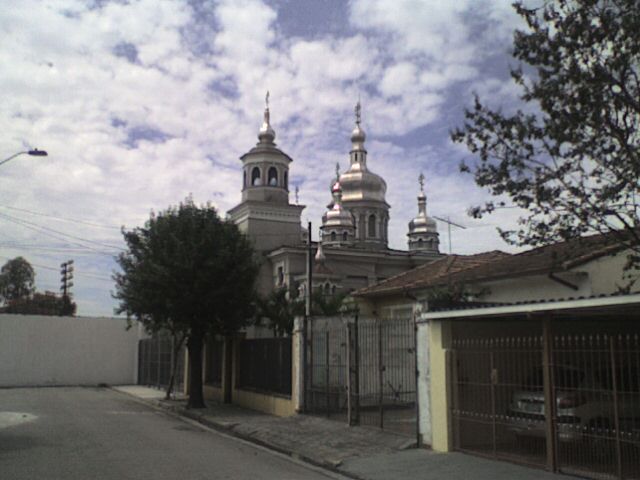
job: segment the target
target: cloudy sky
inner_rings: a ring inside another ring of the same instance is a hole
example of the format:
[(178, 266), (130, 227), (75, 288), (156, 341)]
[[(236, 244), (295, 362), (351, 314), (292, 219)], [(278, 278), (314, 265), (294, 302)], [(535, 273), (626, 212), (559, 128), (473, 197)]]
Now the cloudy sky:
[[(60, 262), (75, 259), (74, 292), (80, 315), (111, 315), (113, 311), (111, 272), (117, 267), (112, 257), (123, 248), (120, 226), (131, 228), (143, 224), (151, 210), (161, 210), (192, 194), (197, 203), (212, 202), (223, 213), (240, 201), (241, 155), (255, 144), (264, 106), (265, 91), (270, 90), (271, 117), (279, 146), (293, 158), (290, 184), (299, 186), (299, 202), (307, 206), (301, 218), (317, 225), (330, 196), (328, 187), (337, 163), (347, 169), (354, 105), (360, 96), (370, 169), (386, 178), (391, 209), (391, 248), (406, 249), (407, 222), (417, 213), (418, 175), (425, 172), (429, 214), (450, 218), (468, 228), (451, 232), (454, 253), (473, 253), (491, 249), (513, 250), (499, 239), (495, 226), (512, 227), (519, 212), (507, 209), (480, 221), (467, 217), (467, 208), (488, 198), (469, 175), (459, 174), (458, 164), (470, 155), (463, 147), (451, 144), (448, 131), (463, 122), (463, 111), (476, 92), (486, 101), (512, 109), (518, 96), (508, 76), (513, 29), (523, 27), (507, 0), (275, 0), (189, 1), (23, 0), (5, 3), (0, 12), (0, 161), (16, 152), (35, 147), (49, 151), (48, 158), (21, 156), (0, 167), (0, 264), (21, 254), (35, 266), (37, 289), (58, 291)], [(443, 252), (448, 250), (447, 225), (439, 224)]]

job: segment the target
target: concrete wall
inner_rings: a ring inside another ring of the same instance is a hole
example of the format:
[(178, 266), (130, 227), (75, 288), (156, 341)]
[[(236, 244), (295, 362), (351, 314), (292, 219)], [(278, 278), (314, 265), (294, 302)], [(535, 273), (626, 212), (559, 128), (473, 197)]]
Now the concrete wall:
[(0, 387), (27, 386), (80, 385), (115, 384), (132, 384), (137, 382), (137, 360), (139, 329), (135, 327), (126, 331), (126, 319), (79, 317), (68, 317), (0, 314)]

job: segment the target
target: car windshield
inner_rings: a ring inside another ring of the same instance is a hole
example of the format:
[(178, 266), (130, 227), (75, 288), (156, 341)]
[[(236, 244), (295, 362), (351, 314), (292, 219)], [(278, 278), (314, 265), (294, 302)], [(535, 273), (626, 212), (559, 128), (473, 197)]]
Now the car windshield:
[[(575, 368), (567, 366), (555, 366), (553, 370), (555, 388), (566, 389), (572, 389), (577, 388), (584, 382), (585, 374), (584, 372)], [(525, 386), (529, 390), (542, 390), (544, 385), (543, 378), (543, 367), (541, 366), (535, 368), (527, 378)]]

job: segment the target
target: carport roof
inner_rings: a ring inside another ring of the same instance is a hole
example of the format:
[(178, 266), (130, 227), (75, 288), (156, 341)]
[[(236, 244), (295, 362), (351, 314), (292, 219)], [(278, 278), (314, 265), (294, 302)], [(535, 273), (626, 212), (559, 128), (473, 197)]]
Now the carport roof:
[(593, 313), (616, 310), (621, 311), (630, 311), (640, 316), (640, 293), (633, 294), (602, 296), (597, 296), (585, 298), (575, 298), (504, 305), (466, 308), (460, 308), (453, 310), (434, 311), (422, 313), (418, 319), (418, 323), (422, 323), (435, 320), (478, 319), (483, 319), (501, 317), (526, 317), (541, 314), (564, 315), (588, 312)]

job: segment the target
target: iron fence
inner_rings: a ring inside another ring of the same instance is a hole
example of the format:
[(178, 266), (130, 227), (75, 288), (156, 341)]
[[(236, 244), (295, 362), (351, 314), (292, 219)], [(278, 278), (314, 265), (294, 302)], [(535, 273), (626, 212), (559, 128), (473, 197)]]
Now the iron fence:
[(236, 388), (255, 390), (267, 393), (273, 393), (290, 396), (292, 391), (292, 341), (290, 337), (280, 338), (254, 339), (240, 341), (238, 345), (238, 373), (236, 383)]
[(548, 468), (552, 470), (600, 479), (640, 479), (640, 342), (638, 333), (629, 331), (617, 334), (597, 333), (552, 332), (546, 328), (543, 335), (486, 338), (482, 339), (453, 339), (451, 353), (454, 447), (459, 450)]
[[(138, 360), (138, 384), (143, 385), (154, 386), (160, 388), (166, 388), (169, 384), (173, 359), (173, 340), (169, 337), (154, 337), (139, 341)], [(178, 353), (174, 391), (179, 391), (183, 389), (184, 383), (184, 347), (182, 347)]]
[(305, 406), (308, 412), (322, 415), (355, 424), (375, 426), (411, 436), (415, 435), (417, 427), (416, 412), (416, 376), (415, 327), (412, 316), (391, 319), (323, 318), (313, 318), (306, 329), (307, 343)]
[(205, 352), (205, 383), (211, 385), (220, 386), (222, 381), (223, 364), (224, 342), (223, 340), (215, 339), (207, 341)]

